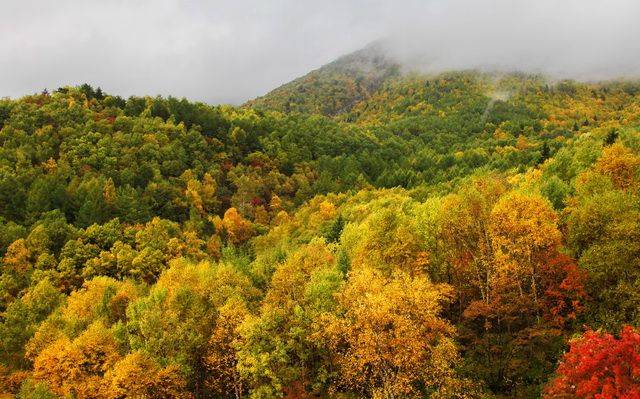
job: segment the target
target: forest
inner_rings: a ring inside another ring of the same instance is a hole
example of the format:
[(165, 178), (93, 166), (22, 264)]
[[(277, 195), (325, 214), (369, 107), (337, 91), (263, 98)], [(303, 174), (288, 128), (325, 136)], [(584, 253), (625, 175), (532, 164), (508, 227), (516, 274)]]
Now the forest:
[(640, 83), (625, 81), (586, 83), (521, 73), (451, 72), (429, 75), (403, 72), (375, 57), (368, 68), (360, 68), (362, 54), (356, 54), (316, 71), (242, 106), (211, 105), (170, 97), (121, 97), (86, 84), (0, 101), (0, 397), (28, 399), (73, 398), (249, 398), (430, 399), (571, 398), (634, 399), (640, 396)]

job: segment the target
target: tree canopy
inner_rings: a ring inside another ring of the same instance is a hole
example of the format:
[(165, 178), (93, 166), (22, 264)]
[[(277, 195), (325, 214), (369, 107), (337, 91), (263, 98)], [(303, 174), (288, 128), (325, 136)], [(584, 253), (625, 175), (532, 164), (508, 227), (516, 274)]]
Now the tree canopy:
[(117, 97), (85, 84), (0, 102), (0, 393), (23, 398), (401, 398), (629, 398), (638, 396), (638, 329), (640, 316), (640, 86), (632, 82), (581, 83), (571, 81), (551, 82), (540, 76), (455, 72), (429, 76), (401, 73), (383, 60), (371, 60), (369, 74), (357, 69), (357, 54), (241, 107), (213, 106), (170, 97)]

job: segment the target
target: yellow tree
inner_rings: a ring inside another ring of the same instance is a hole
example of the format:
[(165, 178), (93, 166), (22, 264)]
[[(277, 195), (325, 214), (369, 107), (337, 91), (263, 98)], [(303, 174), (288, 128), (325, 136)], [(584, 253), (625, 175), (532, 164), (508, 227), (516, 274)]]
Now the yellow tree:
[(170, 365), (161, 368), (150, 356), (139, 350), (129, 354), (117, 362), (105, 375), (101, 387), (102, 397), (106, 399), (132, 398), (149, 399), (155, 398), (184, 399), (191, 397), (186, 388), (186, 383), (182, 376), (179, 368), (175, 365)]
[(201, 185), (199, 181), (194, 178), (187, 181), (186, 185), (185, 194), (190, 204), (197, 209), (200, 213), (204, 213), (203, 201), (200, 195)]
[(27, 246), (24, 239), (18, 239), (9, 246), (2, 261), (4, 265), (5, 270), (20, 274), (26, 274), (31, 267), (31, 252)]
[(347, 249), (351, 248), (352, 266), (356, 268), (365, 265), (376, 265), (376, 267), (389, 273), (397, 269), (413, 274), (421, 274), (425, 272), (429, 262), (429, 255), (426, 251), (423, 239), (418, 232), (412, 217), (402, 210), (389, 206), (382, 209), (369, 210), (370, 214), (360, 225), (354, 224), (346, 228), (343, 238), (343, 242)]
[[(237, 299), (252, 302), (258, 294), (248, 277), (230, 265), (205, 262), (194, 264), (181, 259), (171, 262), (170, 268), (163, 272), (157, 283), (151, 288), (149, 295), (131, 304), (127, 310), (127, 328), (130, 348), (143, 351), (152, 356), (159, 364), (178, 364), (183, 372), (183, 376), (193, 388), (196, 395), (202, 394), (202, 389), (210, 376), (207, 369), (206, 360), (210, 346), (209, 341), (218, 328), (222, 328), (218, 323), (219, 311), (228, 301)], [(217, 338), (233, 340), (233, 336)]]
[(27, 285), (29, 276), (33, 268), (33, 256), (32, 252), (28, 247), (25, 239), (18, 239), (9, 245), (5, 254), (0, 262), (0, 266), (3, 272), (0, 276), (0, 307), (4, 308), (17, 297), (20, 291)]
[(494, 177), (476, 178), (464, 189), (460, 193), (449, 196), (444, 199), (442, 207), (442, 225), (441, 229), (445, 252), (451, 267), (452, 280), (457, 292), (462, 308), (471, 300), (478, 296), (487, 304), (491, 301), (492, 286), (495, 278), (495, 269), (493, 247), (489, 231), (490, 217), (493, 206), (506, 189), (505, 184), (502, 180)]
[(120, 357), (117, 344), (112, 332), (104, 326), (103, 322), (95, 322), (77, 338), (73, 340), (65, 337), (59, 339), (44, 349), (35, 359), (33, 377), (37, 380), (46, 382), (52, 391), (58, 395), (82, 398), (101, 398), (100, 391), (103, 384), (102, 376), (113, 367)]
[(116, 189), (113, 180), (109, 177), (104, 184), (103, 191), (103, 197), (105, 202), (110, 208), (114, 208), (117, 198)]
[(484, 262), (490, 274), (485, 286), (485, 296), (472, 297), (464, 306), (462, 321), (466, 335), (463, 340), (467, 360), (476, 373), (489, 384), (518, 397), (525, 395), (520, 390), (545, 379), (547, 370), (551, 370), (555, 362), (555, 352), (549, 349), (562, 342), (564, 321), (580, 306), (578, 302), (583, 296), (581, 282), (582, 276), (573, 261), (560, 253), (561, 235), (557, 225), (557, 217), (549, 201), (538, 195), (511, 192), (492, 202), (489, 214), (484, 213), (482, 236), (486, 239), (483, 249), (487, 255)]
[(598, 160), (595, 166), (595, 171), (599, 173), (610, 177), (616, 187), (620, 189), (628, 189), (637, 185), (639, 177), (638, 173), (640, 169), (640, 157), (636, 156), (628, 149), (621, 144), (616, 144), (604, 149), (602, 156)]
[(333, 296), (342, 282), (342, 275), (335, 266), (334, 255), (322, 239), (314, 239), (290, 255), (287, 260), (276, 269), (270, 282), (268, 291), (261, 307), (259, 315), (247, 318), (238, 328), (242, 338), (238, 353), (238, 369), (247, 382), (252, 393), (257, 397), (270, 397), (282, 395), (291, 395), (295, 392), (304, 392), (300, 395), (311, 395), (325, 382), (327, 363), (324, 358), (325, 353), (317, 339), (313, 338), (313, 321), (319, 314), (332, 308), (335, 303)]
[(244, 301), (239, 298), (233, 298), (218, 310), (218, 317), (215, 328), (209, 340), (204, 362), (208, 374), (206, 381), (207, 386), (221, 396), (228, 396), (232, 393), (235, 398), (240, 398), (245, 392), (245, 384), (237, 369), (238, 361), (236, 351), (241, 339), (237, 328), (249, 316), (249, 312)]
[(439, 391), (455, 380), (452, 367), (459, 358), (453, 339), (454, 329), (448, 322), (439, 316), (443, 304), (449, 299), (450, 287), (443, 285), (434, 285), (425, 277), (411, 278), (407, 273), (399, 272), (392, 277), (385, 277), (380, 271), (365, 267), (352, 273), (346, 287), (336, 296), (341, 310), (335, 315), (328, 315), (319, 335), (326, 339), (339, 374), (334, 389), (352, 391), (373, 398), (420, 397), (425, 393), (420, 390)]
[(530, 195), (514, 192), (501, 198), (494, 207), (491, 214), (490, 234), (496, 261), (498, 278), (497, 285), (516, 285), (521, 296), (529, 292), (533, 297), (534, 305), (538, 304), (540, 274), (543, 264), (561, 243), (561, 234), (557, 226), (557, 216), (548, 200), (536, 195)]
[(200, 189), (200, 195), (202, 202), (205, 211), (210, 212), (217, 212), (219, 205), (219, 201), (216, 195), (217, 193), (217, 184), (215, 180), (209, 173), (205, 173), (203, 177)]
[(252, 237), (254, 233), (254, 230), (252, 224), (241, 216), (236, 208), (231, 207), (226, 211), (222, 220), (218, 219), (215, 223), (218, 230), (223, 230), (226, 234), (227, 240), (235, 245), (241, 245)]
[(187, 200), (199, 213), (209, 213), (216, 212), (219, 206), (219, 202), (216, 196), (217, 190), (217, 184), (214, 178), (209, 173), (205, 173), (201, 181), (198, 180), (192, 170), (186, 170), (181, 177), (185, 183), (185, 188), (184, 193)]

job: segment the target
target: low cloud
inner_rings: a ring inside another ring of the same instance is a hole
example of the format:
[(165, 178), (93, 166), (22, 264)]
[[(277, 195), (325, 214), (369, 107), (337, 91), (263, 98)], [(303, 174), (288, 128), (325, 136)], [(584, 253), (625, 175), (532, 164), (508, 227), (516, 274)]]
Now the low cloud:
[(640, 15), (640, 2), (628, 0), (537, 0), (455, 0), (441, 1), (395, 0), (308, 1), (304, 0), (84, 0), (3, 0), (0, 10), (0, 96), (19, 96), (64, 85), (87, 82), (123, 96), (169, 94), (212, 103), (241, 103), (377, 39), (386, 38), (388, 53), (409, 68), (430, 71), (476, 68), (531, 71), (581, 79), (602, 79), (640, 76), (640, 25), (636, 21)]
[(386, 42), (386, 49), (407, 68), (435, 72), (443, 70), (473, 68), (508, 71), (516, 70), (546, 74), (553, 77), (592, 80), (640, 77), (640, 25), (636, 22), (640, 14), (640, 1), (590, 1), (558, 0), (512, 1), (507, 0), (477, 1), (452, 0), (434, 9), (427, 15), (413, 16), (413, 22), (406, 28), (397, 30)]

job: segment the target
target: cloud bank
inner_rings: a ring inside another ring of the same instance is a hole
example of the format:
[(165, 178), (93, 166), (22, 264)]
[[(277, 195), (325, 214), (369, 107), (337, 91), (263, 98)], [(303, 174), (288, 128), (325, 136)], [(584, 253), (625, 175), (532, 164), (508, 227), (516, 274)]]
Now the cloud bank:
[(432, 8), (430, 14), (420, 23), (421, 16), (413, 17), (414, 24), (407, 28), (398, 30), (387, 43), (388, 51), (409, 68), (433, 71), (473, 68), (505, 70), (517, 70), (547, 74), (554, 77), (593, 80), (640, 77), (640, 24), (636, 23), (640, 15), (640, 1), (545, 0), (527, 1), (500, 0), (475, 2), (458, 0), (453, 0)]
[(632, 0), (393, 0), (308, 1), (303, 0), (2, 0), (0, 9), (0, 96), (18, 96), (66, 85), (87, 82), (119, 95), (174, 95), (214, 103), (241, 103), (377, 39), (385, 38), (390, 55), (410, 67), (433, 71), (474, 68), (515, 69), (581, 79), (606, 79), (618, 77), (640, 77), (640, 2)]

